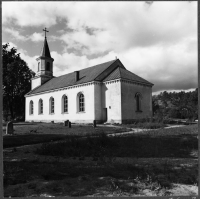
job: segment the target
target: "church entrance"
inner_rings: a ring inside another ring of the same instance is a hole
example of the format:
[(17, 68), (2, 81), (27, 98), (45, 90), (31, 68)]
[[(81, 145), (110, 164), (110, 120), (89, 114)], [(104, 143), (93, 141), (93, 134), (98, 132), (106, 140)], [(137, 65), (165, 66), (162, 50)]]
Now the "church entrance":
[(107, 122), (107, 108), (103, 108), (103, 122)]

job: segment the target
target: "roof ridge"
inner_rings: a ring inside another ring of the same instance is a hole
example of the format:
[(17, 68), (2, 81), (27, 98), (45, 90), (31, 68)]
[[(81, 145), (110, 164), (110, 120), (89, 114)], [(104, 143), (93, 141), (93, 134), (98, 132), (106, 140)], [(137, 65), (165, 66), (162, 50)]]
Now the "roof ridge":
[[(121, 78), (121, 74), (120, 70), (121, 66), (117, 66), (110, 74), (105, 77), (102, 81), (107, 81), (108, 79), (112, 79), (118, 77), (116, 78)], [(119, 77), (118, 75), (119, 73)]]
[[(109, 62), (112, 62), (104, 71), (101, 72), (100, 74), (99, 74), (93, 79), (96, 80), (96, 78), (98, 78), (100, 75), (103, 74), (103, 72), (113, 64), (119, 59), (113, 60)], [(113, 71), (109, 74), (110, 75)], [(104, 79), (107, 77), (104, 78)], [(113, 61), (113, 62), (112, 62)], [(107, 62), (108, 63), (108, 62)], [(108, 75), (107, 75), (108, 76)]]
[[(79, 72), (85, 70), (85, 69), (89, 69), (93, 67), (96, 67), (100, 65), (105, 64), (109, 62), (115, 61), (113, 60), (111, 61), (110, 61), (99, 64), (85, 68), (84, 68), (80, 70), (78, 70)], [(66, 75), (73, 74), (74, 72), (74, 71), (63, 75), (61, 75), (57, 77), (54, 78), (57, 78), (62, 77)], [(113, 62), (113, 63), (114, 63), (115, 62)]]

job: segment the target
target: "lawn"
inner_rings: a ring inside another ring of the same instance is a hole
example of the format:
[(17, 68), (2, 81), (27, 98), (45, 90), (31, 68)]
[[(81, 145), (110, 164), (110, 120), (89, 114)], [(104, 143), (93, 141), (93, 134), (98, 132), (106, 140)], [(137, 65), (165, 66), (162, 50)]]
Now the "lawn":
[[(116, 133), (126, 132), (131, 130), (130, 128), (124, 127), (120, 128), (103, 126), (96, 126), (98, 127), (94, 129), (92, 125), (78, 125), (72, 124), (71, 128), (66, 127), (68, 126), (63, 126), (63, 124), (55, 123), (56, 124), (46, 123), (34, 123), (32, 124), (14, 125), (14, 135), (10, 136), (10, 135), (3, 136), (3, 148), (18, 146), (34, 144), (48, 142), (52, 141), (63, 140), (71, 136), (77, 136), (79, 137), (89, 135), (97, 135), (103, 132), (107, 134)], [(5, 135), (5, 126), (3, 130), (3, 135)]]
[[(15, 129), (16, 136), (4, 136), (4, 141), (5, 147), (12, 146), (13, 148), (8, 148), (4, 150), (4, 188), (6, 197), (45, 196), (147, 196), (162, 196), (189, 195), (197, 195), (198, 181), (198, 130), (197, 125), (192, 125), (183, 127), (168, 129), (151, 130), (124, 136), (118, 134), (118, 136), (108, 136), (109, 133), (121, 132), (128, 129), (128, 125), (121, 128), (102, 126), (95, 129), (91, 126), (85, 125), (75, 125), (70, 129), (59, 124), (40, 124), (39, 126), (19, 127)], [(19, 145), (35, 143), (41, 143), (33, 145), (20, 147), (14, 147), (17, 142)]]

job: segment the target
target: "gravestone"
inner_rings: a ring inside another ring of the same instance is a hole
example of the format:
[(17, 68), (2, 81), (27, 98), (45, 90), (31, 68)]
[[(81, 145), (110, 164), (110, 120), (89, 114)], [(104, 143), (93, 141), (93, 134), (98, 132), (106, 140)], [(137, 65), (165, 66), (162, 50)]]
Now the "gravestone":
[(71, 122), (69, 120), (68, 124), (68, 128), (71, 128)]
[(96, 128), (96, 120), (93, 120), (93, 127)]
[(64, 121), (63, 126), (68, 126), (69, 120), (65, 120), (67, 121)]
[(13, 122), (11, 121), (7, 123), (6, 132), (6, 134), (13, 134), (13, 130), (14, 132), (13, 127)]

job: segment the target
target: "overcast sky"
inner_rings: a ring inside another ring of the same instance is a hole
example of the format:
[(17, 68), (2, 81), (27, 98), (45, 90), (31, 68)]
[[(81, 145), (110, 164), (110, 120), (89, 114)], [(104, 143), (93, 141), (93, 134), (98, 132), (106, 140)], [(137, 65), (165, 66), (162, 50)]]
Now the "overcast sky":
[(154, 84), (153, 89), (154, 94), (165, 90), (169, 91), (180, 90), (194, 90), (197, 86), (197, 16), (197, 2), (193, 1), (159, 2), (131, 2), (127, 1), (123, 2), (116, 1), (106, 2), (47, 2), (2, 2), (2, 43), (9, 42), (11, 46), (15, 46), (21, 54), (21, 58), (25, 60), (30, 68), (36, 73), (37, 63), (36, 59), (39, 55), (44, 39), (43, 27), (47, 27), (48, 31), (47, 38), (51, 53), (51, 55), (54, 59), (54, 76), (59, 76), (77, 70), (112, 60), (117, 56), (128, 70), (140, 76)]

